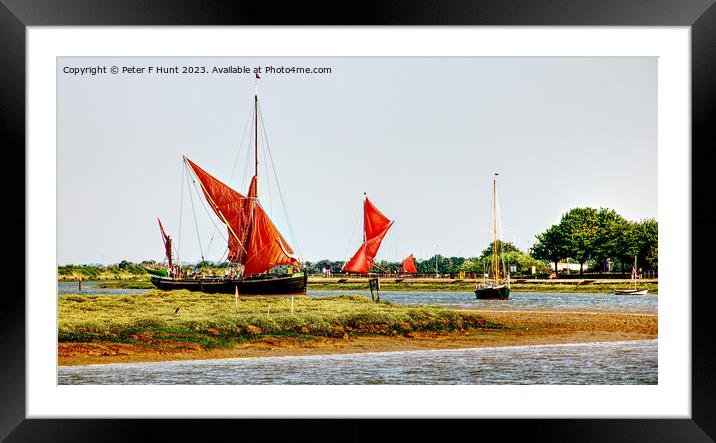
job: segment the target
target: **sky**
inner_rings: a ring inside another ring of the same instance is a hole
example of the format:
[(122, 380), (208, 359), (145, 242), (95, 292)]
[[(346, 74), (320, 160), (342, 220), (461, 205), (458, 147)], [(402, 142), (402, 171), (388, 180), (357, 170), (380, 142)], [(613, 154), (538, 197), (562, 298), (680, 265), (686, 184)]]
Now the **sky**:
[[(356, 251), (361, 240), (363, 192), (394, 223), (375, 259), (397, 261), (413, 253), (419, 260), (433, 255), (475, 257), (491, 242), (492, 180), (496, 171), (501, 238), (526, 251), (535, 241), (535, 236), (559, 221), (562, 214), (575, 207), (611, 208), (631, 221), (657, 217), (657, 59), (653, 57), (595, 57), (197, 58), (57, 57), (57, 264), (112, 263), (164, 258), (157, 216), (173, 239), (183, 262), (222, 259), (226, 250), (226, 230), (186, 178), (182, 155), (240, 192), (245, 194), (254, 159), (250, 121), (256, 84), (253, 68), (261, 67), (258, 95), (266, 136), (259, 136), (259, 195), (261, 203), (290, 245), (305, 260), (346, 260)], [(331, 68), (329, 73), (268, 72), (265, 67)], [(247, 67), (247, 72), (213, 73), (212, 68)], [(178, 68), (178, 72), (157, 73), (157, 67)], [(182, 72), (184, 66), (198, 72)]]

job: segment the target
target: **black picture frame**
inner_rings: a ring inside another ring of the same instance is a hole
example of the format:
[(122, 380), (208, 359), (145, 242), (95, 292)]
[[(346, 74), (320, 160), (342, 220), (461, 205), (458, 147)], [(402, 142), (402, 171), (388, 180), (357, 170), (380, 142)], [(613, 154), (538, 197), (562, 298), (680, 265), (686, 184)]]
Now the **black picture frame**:
[[(714, 241), (707, 231), (716, 223), (709, 169), (716, 155), (710, 147), (716, 136), (711, 114), (716, 102), (716, 8), (713, 0), (670, 1), (666, 0), (510, 0), (433, 2), (424, 0), (362, 1), (348, 4), (292, 2), (278, 7), (275, 3), (243, 2), (52, 0), (0, 0), (0, 99), (3, 157), (15, 165), (25, 165), (25, 124), (26, 26), (208, 25), (312, 25), (569, 26), (683, 26), (692, 28), (692, 238), (699, 238), (699, 249), (693, 249), (692, 264), (708, 258), (698, 252), (714, 249)], [(332, 441), (407, 438), (436, 432), (448, 438), (466, 431), (488, 438), (493, 431), (512, 440), (515, 436), (541, 441), (713, 441), (716, 434), (716, 362), (710, 318), (710, 294), (692, 297), (692, 419), (517, 419), (514, 425), (501, 419), (451, 420), (447, 423), (421, 419), (392, 420), (388, 423), (357, 419), (345, 420), (282, 420), (281, 425), (253, 419), (229, 420), (69, 419), (25, 419), (25, 329), (24, 280), (18, 277), (7, 282), (6, 293), (0, 299), (0, 325), (4, 349), (0, 382), (0, 437), (12, 441), (104, 441), (200, 439), (207, 440), (223, 433), (248, 438), (247, 427), (274, 441), (281, 437)], [(5, 193), (5, 210), (0, 218), (0, 232), (24, 232), (27, 238), (24, 193)], [(25, 244), (8, 246), (14, 251), (25, 251)], [(13, 183), (24, 183), (24, 177), (15, 177)], [(683, 296), (692, 295), (692, 288), (685, 288)], [(23, 175), (24, 168), (14, 167), (15, 172)], [(31, 263), (24, 273), (31, 276)]]

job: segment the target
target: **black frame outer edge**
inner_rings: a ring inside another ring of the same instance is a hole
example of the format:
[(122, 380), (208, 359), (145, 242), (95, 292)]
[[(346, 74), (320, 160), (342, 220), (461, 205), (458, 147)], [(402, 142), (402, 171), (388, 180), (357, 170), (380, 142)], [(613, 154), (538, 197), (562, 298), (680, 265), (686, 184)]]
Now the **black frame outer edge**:
[[(699, 249), (693, 249), (692, 263), (704, 261), (703, 250), (714, 250), (714, 239), (703, 231), (716, 223), (716, 211), (712, 205), (710, 175), (699, 173), (698, 169), (713, 165), (714, 155), (709, 148), (716, 136), (711, 116), (716, 102), (716, 56), (716, 11), (712, 0), (693, 0), (678, 2), (666, 0), (626, 0), (619, 2), (603, 0), (555, 0), (453, 1), (448, 8), (427, 0), (384, 2), (359, 0), (346, 9), (330, 3), (295, 4), (278, 11), (275, 5), (255, 2), (206, 4), (197, 2), (160, 0), (152, 2), (138, 1), (0, 0), (0, 50), (4, 56), (0, 77), (0, 106), (4, 157), (12, 162), (15, 172), (24, 171), (25, 157), (25, 26), (65, 26), (240, 25), (294, 25), (298, 23), (316, 25), (390, 25), (593, 26), (692, 26), (692, 238), (699, 235)], [(234, 432), (241, 427), (259, 430), (268, 428), (291, 435), (316, 436), (316, 422), (341, 429), (346, 440), (372, 439), (378, 420), (287, 419), (266, 421), (259, 419), (219, 420), (185, 420), (109, 419), (25, 419), (25, 306), (18, 296), (0, 298), (0, 326), (5, 347), (0, 384), (3, 400), (0, 404), (0, 437), (12, 441), (104, 441), (149, 440), (152, 434), (186, 440), (196, 430), (203, 439), (215, 433)], [(713, 441), (716, 434), (716, 397), (714, 341), (707, 317), (710, 313), (711, 297), (692, 298), (692, 419), (521, 419), (518, 433), (537, 441)], [(484, 435), (490, 430), (505, 433), (503, 419), (453, 420), (389, 420), (388, 427), (396, 431), (380, 431), (386, 436), (426, 435), (435, 428), (470, 429), (479, 428)], [(0, 216), (0, 232), (27, 232), (25, 228), (25, 193), (5, 196), (5, 210)], [(24, 279), (9, 280), (7, 295), (25, 293)], [(12, 247), (25, 261), (24, 244)], [(284, 426), (270, 426), (280, 420)], [(326, 441), (336, 438), (327, 433)]]

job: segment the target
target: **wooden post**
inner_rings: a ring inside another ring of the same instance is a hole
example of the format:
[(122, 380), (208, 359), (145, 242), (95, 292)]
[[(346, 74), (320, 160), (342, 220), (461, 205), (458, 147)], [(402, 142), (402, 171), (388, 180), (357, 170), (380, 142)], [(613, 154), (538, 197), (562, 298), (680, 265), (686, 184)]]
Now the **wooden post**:
[(82, 289), (82, 274), (80, 274), (78, 282), (79, 290), (80, 292)]
[[(369, 285), (371, 293), (371, 299), (374, 301), (379, 301), (379, 281), (377, 277), (373, 278), (369, 278)], [(374, 290), (377, 296), (377, 300), (374, 294)]]
[(238, 304), (239, 296), (238, 286), (236, 284), (235, 286), (235, 303), (237, 308), (238, 308)]

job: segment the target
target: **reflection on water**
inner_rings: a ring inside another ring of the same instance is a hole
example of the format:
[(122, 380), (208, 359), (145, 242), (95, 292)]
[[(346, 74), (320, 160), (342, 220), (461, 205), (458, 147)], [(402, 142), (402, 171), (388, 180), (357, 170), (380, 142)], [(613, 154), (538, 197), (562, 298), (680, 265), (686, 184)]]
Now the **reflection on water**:
[(496, 384), (658, 384), (657, 340), (623, 342), (440, 350), (313, 356), (299, 356), (101, 365), (59, 367), (57, 384), (214, 384), (219, 385), (280, 384), (319, 384), (338, 385), (361, 384), (425, 385)]

